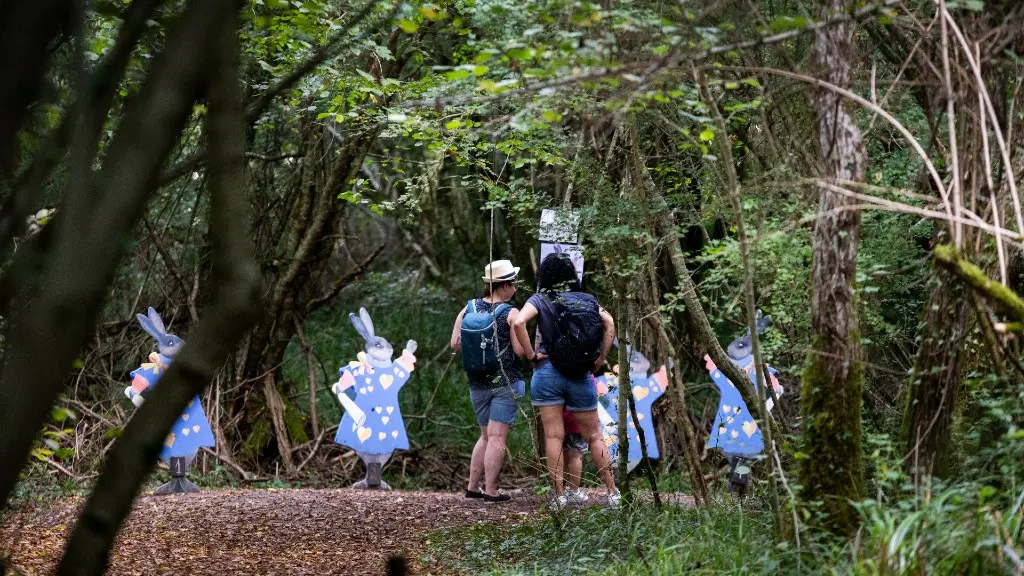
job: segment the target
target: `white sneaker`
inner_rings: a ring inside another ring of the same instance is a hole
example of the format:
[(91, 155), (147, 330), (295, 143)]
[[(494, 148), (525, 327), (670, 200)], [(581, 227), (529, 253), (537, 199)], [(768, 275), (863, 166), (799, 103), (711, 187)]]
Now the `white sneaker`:
[(565, 494), (568, 503), (575, 503), (577, 504), (585, 502), (590, 498), (587, 495), (582, 489), (579, 489), (575, 491), (567, 491)]
[(617, 490), (613, 493), (608, 495), (607, 499), (609, 507), (615, 508), (619, 507), (621, 500), (621, 493)]

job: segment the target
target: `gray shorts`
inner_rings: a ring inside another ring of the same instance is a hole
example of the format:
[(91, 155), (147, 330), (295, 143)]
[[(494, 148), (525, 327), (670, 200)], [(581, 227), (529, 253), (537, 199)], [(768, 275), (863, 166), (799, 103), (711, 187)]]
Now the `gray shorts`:
[(588, 444), (584, 439), (581, 434), (569, 433), (564, 435), (563, 446), (563, 450), (577, 452), (583, 454), (587, 453), (589, 448)]
[(500, 422), (510, 425), (514, 423), (518, 405), (518, 399), (525, 394), (525, 382), (521, 380), (510, 385), (487, 389), (481, 388), (470, 388), (470, 397), (479, 427), (487, 426), (490, 421)]

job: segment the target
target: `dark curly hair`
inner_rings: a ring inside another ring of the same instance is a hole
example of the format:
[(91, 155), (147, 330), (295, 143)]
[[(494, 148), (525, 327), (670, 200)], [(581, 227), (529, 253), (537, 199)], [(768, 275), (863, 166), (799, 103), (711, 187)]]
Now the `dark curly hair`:
[(569, 291), (580, 291), (581, 287), (577, 273), (569, 256), (564, 253), (551, 253), (540, 264), (537, 274), (537, 292), (542, 293), (555, 293)]

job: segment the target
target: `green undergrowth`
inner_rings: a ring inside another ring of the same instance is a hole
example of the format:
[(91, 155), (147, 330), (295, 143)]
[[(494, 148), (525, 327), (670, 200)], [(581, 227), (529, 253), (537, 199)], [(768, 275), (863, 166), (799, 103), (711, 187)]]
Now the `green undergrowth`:
[(589, 574), (759, 574), (772, 572), (779, 563), (772, 555), (771, 517), (763, 512), (744, 513), (737, 505), (715, 507), (709, 510), (666, 505), (661, 512), (645, 504), (628, 511), (615, 511), (595, 506), (516, 525), (479, 524), (475, 526), (441, 531), (431, 535), (426, 553), (419, 561), (425, 565), (443, 566), (445, 570), (462, 574), (522, 575)]
[(1024, 492), (994, 489), (985, 483), (973, 482), (950, 485), (915, 486), (904, 478), (890, 477), (880, 497), (855, 504), (859, 527), (849, 539), (833, 537), (808, 525), (809, 517), (801, 514), (800, 541), (774, 542), (771, 517), (761, 497), (748, 498), (741, 504), (730, 497), (706, 509), (666, 506), (660, 512), (648, 504), (619, 512), (593, 507), (556, 515), (550, 513), (520, 524), (485, 524), (444, 530), (431, 534), (420, 563), (447, 573), (502, 576), (584, 574), (613, 576), (632, 574), (747, 575), (762, 574), (860, 576), (894, 576), (930, 574), (973, 576), (1023, 573)]

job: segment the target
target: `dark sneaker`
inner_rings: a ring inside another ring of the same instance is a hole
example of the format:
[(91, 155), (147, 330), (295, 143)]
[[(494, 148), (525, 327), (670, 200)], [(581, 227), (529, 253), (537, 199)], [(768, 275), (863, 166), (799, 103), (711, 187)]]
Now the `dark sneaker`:
[(469, 490), (466, 490), (464, 497), (468, 499), (480, 499), (485, 498), (485, 494), (481, 492)]
[(487, 495), (489, 494), (484, 493), (483, 496), (484, 501), (488, 503), (505, 502), (511, 500), (511, 496), (501, 493), (495, 496)]

